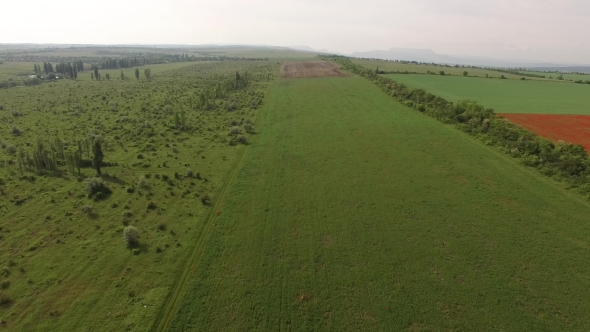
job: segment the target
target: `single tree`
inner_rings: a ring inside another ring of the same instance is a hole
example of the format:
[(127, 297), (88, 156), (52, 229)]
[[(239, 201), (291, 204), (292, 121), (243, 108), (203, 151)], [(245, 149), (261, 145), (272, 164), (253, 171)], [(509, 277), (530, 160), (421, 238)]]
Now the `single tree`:
[(463, 73), (463, 76), (467, 76), (468, 74), (467, 70), (466, 72), (465, 70)]
[(102, 163), (104, 156), (103, 154), (100, 140), (96, 139), (94, 142), (93, 147), (93, 158), (92, 162), (95, 169), (96, 169), (98, 177), (99, 176), (101, 176), (101, 171)]
[(98, 66), (95, 66), (94, 69), (94, 76), (98, 81), (99, 79), (99, 77)]
[(135, 76), (138, 81), (140, 74), (140, 73), (138, 68), (136, 68), (135, 71)]
[(445, 72), (443, 71), (439, 71), (439, 74), (442, 76), (446, 75), (445, 74)]
[(144, 74), (146, 78), (146, 79), (150, 79), (151, 75), (151, 70), (148, 68), (144, 70)]
[(121, 80), (125, 80), (125, 77), (123, 71), (121, 71)]

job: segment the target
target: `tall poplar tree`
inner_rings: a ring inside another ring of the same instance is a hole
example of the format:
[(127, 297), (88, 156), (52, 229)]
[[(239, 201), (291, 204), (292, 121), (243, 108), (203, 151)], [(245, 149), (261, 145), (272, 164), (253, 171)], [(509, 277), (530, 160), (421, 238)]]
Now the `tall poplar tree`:
[(103, 154), (100, 140), (96, 139), (94, 142), (93, 147), (93, 161), (92, 159), (93, 166), (96, 170), (98, 176), (101, 176), (101, 169), (104, 156)]

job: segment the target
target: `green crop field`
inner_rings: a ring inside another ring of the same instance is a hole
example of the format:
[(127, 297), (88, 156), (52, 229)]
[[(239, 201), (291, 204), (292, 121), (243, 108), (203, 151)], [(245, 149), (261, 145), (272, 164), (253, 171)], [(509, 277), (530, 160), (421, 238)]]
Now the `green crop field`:
[[(429, 64), (421, 64), (403, 63), (379, 60), (352, 59), (353, 63), (361, 65), (368, 68), (375, 69), (379, 66), (379, 69), (387, 72), (394, 71), (426, 74), (429, 72), (439, 75), (439, 71), (444, 71), (446, 75), (463, 76), (463, 72), (467, 71), (469, 76), (483, 77), (498, 78), (504, 76), (508, 79), (521, 79), (523, 75), (517, 75), (479, 68), (463, 68), (451, 66), (437, 66)], [(546, 80), (541, 78), (528, 78), (526, 79), (542, 80)]]
[(557, 73), (539, 72), (535, 72), (523, 71), (523, 73), (528, 73), (536, 75), (546, 76), (546, 78), (550, 78), (551, 76), (554, 80), (555, 79), (561, 75), (565, 80), (569, 80), (574, 81), (581, 80), (583, 81), (590, 80), (590, 74), (586, 74), (564, 73)]
[(497, 113), (576, 114), (590, 114), (590, 85), (568, 83), (564, 82), (544, 82), (529, 80), (507, 80), (464, 77), (450, 77), (423, 75), (389, 74), (385, 76), (413, 88), (420, 88), (451, 101), (468, 99), (476, 101), (487, 107), (494, 108)]
[[(563, 182), (555, 181), (491, 145), (404, 105), (390, 96), (391, 85), (376, 86), (380, 76), (371, 75), (324, 78), (280, 79), (280, 64), (286, 59), (307, 59), (314, 54), (276, 49), (229, 48), (187, 49), (188, 55), (218, 57), (194, 62), (177, 56), (183, 49), (121, 48), (1, 51), (13, 60), (0, 65), (0, 83), (16, 77), (20, 85), (2, 85), (0, 95), (0, 330), (12, 331), (496, 331), (584, 331), (590, 329), (589, 202)], [(555, 81), (462, 77), (463, 69), (474, 75), (501, 73), (459, 68), (434, 67), (457, 76), (395, 74), (386, 76), (451, 100), (473, 99), (500, 112), (589, 114), (587, 86)], [(134, 69), (99, 69), (102, 80), (91, 79), (89, 66), (75, 79), (40, 79), (32, 85), (21, 76), (31, 73), (40, 53), (54, 63), (87, 56), (96, 64), (104, 57), (132, 57), (141, 49), (162, 64), (139, 65), (140, 79), (135, 78)], [(300, 66), (312, 74), (314, 66)]]
[(456, 130), (397, 103), (362, 77), (275, 80), (270, 87), (259, 122), (260, 130), (246, 150), (242, 168), (202, 239), (206, 240), (186, 279), (186, 293), (171, 324), (171, 331), (405, 331), (461, 330), (466, 331), (554, 331), (589, 329), (590, 261), (588, 240), (590, 204), (553, 181), (519, 165), (510, 158)]

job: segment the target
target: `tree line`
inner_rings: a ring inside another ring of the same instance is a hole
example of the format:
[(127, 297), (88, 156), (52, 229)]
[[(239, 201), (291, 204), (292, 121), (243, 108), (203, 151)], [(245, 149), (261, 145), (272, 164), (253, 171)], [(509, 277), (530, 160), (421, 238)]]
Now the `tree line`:
[(65, 166), (70, 173), (81, 175), (81, 168), (92, 166), (96, 171), (99, 177), (102, 173), (104, 155), (102, 148), (104, 141), (102, 137), (98, 135), (94, 135), (81, 140), (75, 140), (69, 143), (63, 141), (57, 137), (52, 140), (47, 140), (39, 138), (34, 146), (30, 150), (26, 150), (23, 146), (18, 147), (16, 154), (16, 165), (19, 172), (23, 177), (26, 170), (39, 173), (46, 172), (60, 172), (60, 166)]
[(386, 93), (406, 105), (445, 123), (454, 125), (459, 129), (475, 137), (489, 145), (496, 146), (506, 153), (521, 160), (524, 165), (538, 169), (543, 174), (552, 177), (560, 181), (564, 181), (590, 199), (590, 157), (582, 145), (576, 145), (562, 142), (556, 143), (541, 137), (496, 115), (493, 109), (485, 107), (475, 102), (469, 101), (450, 102), (421, 89), (414, 89), (383, 76), (377, 75), (375, 71), (353, 63), (348, 57), (332, 56), (322, 58), (336, 62), (346, 70), (371, 80)]

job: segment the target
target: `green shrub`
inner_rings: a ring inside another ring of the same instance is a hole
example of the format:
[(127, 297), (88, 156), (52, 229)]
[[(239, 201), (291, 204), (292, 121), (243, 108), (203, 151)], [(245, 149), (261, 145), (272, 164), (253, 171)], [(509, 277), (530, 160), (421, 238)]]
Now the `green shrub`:
[(252, 124), (247, 123), (243, 125), (244, 129), (247, 133), (252, 133), (254, 130), (254, 128)]
[(81, 208), (82, 212), (83, 212), (88, 215), (94, 215), (95, 213), (94, 207), (91, 205), (85, 205)]
[(6, 146), (5, 150), (7, 154), (12, 155), (16, 154), (17, 150), (17, 148), (15, 146), (11, 145), (7, 146)]
[(248, 143), (247, 138), (247, 137), (243, 135), (239, 135), (236, 137), (236, 141), (243, 144), (247, 144)]
[(11, 130), (11, 134), (15, 136), (19, 136), (22, 135), (22, 131), (17, 127), (13, 127)]
[(188, 178), (192, 178), (194, 175), (193, 171), (191, 169), (187, 169), (185, 175)]
[(146, 176), (140, 176), (138, 180), (138, 187), (144, 189), (148, 187), (150, 185), (145, 177)]
[(200, 195), (200, 202), (201, 200), (202, 204), (207, 205), (207, 206), (211, 204), (211, 200), (210, 196), (206, 193), (204, 193)]
[(149, 201), (146, 208), (148, 209), (146, 210), (153, 210), (157, 209), (157, 206), (155, 202), (151, 201)]
[(241, 134), (241, 129), (239, 127), (235, 126), (230, 129), (230, 134), (232, 135), (236, 135)]
[(0, 306), (3, 307), (7, 307), (11, 305), (13, 301), (12, 300), (7, 294), (1, 293), (0, 294)]
[(139, 233), (136, 227), (132, 226), (128, 226), (123, 229), (123, 234), (124, 240), (128, 248), (136, 247), (139, 243)]
[(93, 178), (89, 178), (85, 180), (85, 190), (88, 198), (92, 198), (97, 200), (107, 198), (112, 192), (107, 186), (103, 179), (98, 177)]

